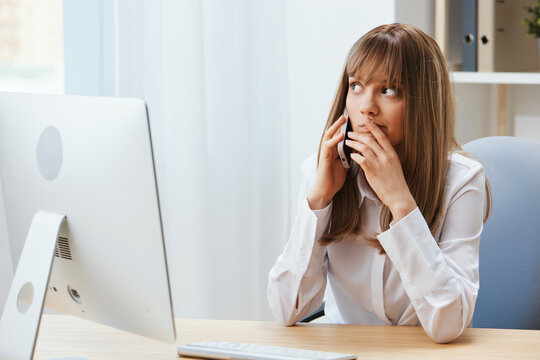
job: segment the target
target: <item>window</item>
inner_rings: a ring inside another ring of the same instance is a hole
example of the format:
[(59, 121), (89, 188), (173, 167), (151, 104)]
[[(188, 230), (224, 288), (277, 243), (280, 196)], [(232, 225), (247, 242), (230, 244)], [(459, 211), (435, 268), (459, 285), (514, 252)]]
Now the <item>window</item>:
[(45, 93), (64, 93), (63, 30), (63, 19), (62, 0), (0, 0), (0, 91), (34, 92)]

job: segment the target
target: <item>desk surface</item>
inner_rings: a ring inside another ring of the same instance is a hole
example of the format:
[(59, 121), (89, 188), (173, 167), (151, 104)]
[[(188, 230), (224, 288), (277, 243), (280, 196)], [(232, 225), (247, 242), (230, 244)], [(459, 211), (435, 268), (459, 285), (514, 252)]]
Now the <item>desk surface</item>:
[[(540, 359), (540, 331), (526, 330), (479, 329), (473, 328), (466, 329), (462, 336), (450, 344), (437, 344), (427, 337), (422, 328), (414, 327), (314, 324), (304, 324), (291, 327), (284, 327), (274, 322), (219, 320), (191, 320), (177, 319), (177, 344), (214, 340), (222, 340), (263, 344), (356, 354), (359, 359), (469, 359), (490, 358), (519, 359)], [(178, 359), (176, 355), (176, 344), (169, 344), (153, 340), (69, 316), (57, 315), (43, 315), (34, 359), (47, 359), (70, 356), (85, 357), (92, 359)]]

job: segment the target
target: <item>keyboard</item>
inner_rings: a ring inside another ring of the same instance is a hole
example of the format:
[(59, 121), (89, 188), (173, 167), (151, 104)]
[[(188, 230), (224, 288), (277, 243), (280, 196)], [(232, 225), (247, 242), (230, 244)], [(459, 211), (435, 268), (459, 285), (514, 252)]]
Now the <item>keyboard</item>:
[(178, 347), (177, 352), (179, 356), (184, 356), (207, 359), (239, 359), (262, 360), (301, 360), (305, 359), (314, 360), (341, 360), (356, 359), (356, 355), (337, 353), (316, 351), (282, 347), (221, 341), (214, 341), (210, 342), (202, 342), (184, 345)]

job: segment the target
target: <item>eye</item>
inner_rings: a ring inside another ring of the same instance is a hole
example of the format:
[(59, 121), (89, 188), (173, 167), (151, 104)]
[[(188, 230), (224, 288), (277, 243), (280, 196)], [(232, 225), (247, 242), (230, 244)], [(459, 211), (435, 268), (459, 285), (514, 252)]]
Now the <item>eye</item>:
[(383, 91), (384, 94), (388, 95), (393, 96), (397, 95), (397, 90), (389, 88), (384, 88)]
[(358, 83), (353, 83), (349, 86), (351, 86), (351, 90), (355, 93), (357, 93), (361, 91), (362, 90), (362, 86)]

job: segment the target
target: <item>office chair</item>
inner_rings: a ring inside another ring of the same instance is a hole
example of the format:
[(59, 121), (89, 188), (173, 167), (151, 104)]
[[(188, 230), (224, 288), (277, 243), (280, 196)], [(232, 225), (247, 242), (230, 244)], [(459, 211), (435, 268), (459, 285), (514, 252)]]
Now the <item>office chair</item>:
[(325, 302), (323, 301), (320, 307), (315, 311), (309, 315), (298, 321), (300, 322), (310, 322), (325, 315), (324, 310)]
[[(540, 145), (523, 139), (512, 137), (486, 137), (465, 144), (464, 149), (481, 161), (490, 184), (493, 200), (491, 214), (484, 227), (480, 243), (480, 288), (473, 319), (473, 327), (524, 329), (540, 329)], [(308, 322), (324, 315), (324, 301), (320, 308), (312, 314), (299, 321)]]
[(473, 327), (524, 329), (540, 329), (540, 145), (523, 139), (512, 137), (488, 137), (472, 141), (464, 146), (465, 150), (478, 158), (482, 163), (491, 187), (493, 201), (492, 212), (484, 227), (480, 243), (480, 287), (473, 319)]

